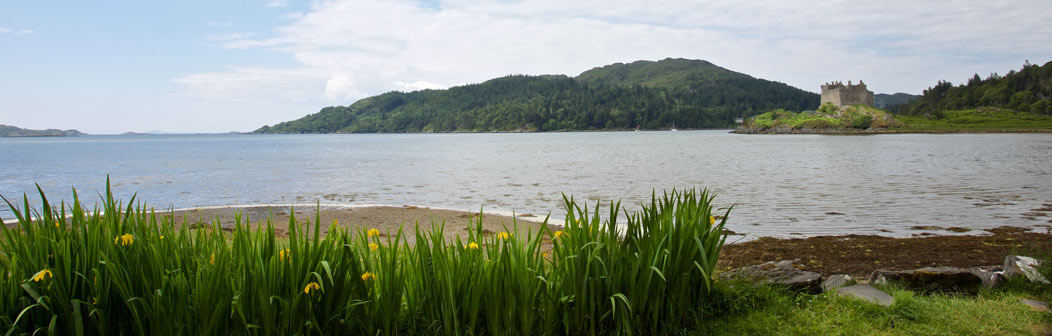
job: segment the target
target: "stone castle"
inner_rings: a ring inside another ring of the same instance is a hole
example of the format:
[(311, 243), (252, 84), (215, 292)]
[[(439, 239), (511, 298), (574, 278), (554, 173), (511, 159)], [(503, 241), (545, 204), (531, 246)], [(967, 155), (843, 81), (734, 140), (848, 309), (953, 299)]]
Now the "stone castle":
[(821, 86), (821, 104), (830, 103), (837, 106), (863, 105), (874, 106), (874, 96), (873, 92), (867, 89), (865, 84), (861, 81), (856, 85), (852, 85), (850, 80), (846, 86), (841, 82), (837, 82), (827, 83)]

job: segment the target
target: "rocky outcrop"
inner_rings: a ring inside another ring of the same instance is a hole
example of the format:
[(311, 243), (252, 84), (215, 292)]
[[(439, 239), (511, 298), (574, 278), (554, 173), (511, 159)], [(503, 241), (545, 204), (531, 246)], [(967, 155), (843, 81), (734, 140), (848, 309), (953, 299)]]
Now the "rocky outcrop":
[(1049, 281), (1036, 270), (1043, 264), (1040, 260), (1034, 258), (1023, 256), (1011, 255), (1006, 257), (1003, 269), (1003, 274), (1005, 278), (1010, 278), (1018, 276), (1025, 276), (1030, 282), (1039, 282), (1049, 284)]
[(894, 297), (869, 285), (853, 285), (851, 286), (843, 287), (834, 289), (839, 296), (855, 298), (877, 304), (885, 307), (893, 305), (895, 301)]
[(823, 281), (821, 285), (823, 292), (834, 290), (841, 287), (850, 286), (856, 284), (856, 282), (850, 275), (844, 274), (837, 274), (828, 277)]
[(802, 265), (797, 264), (795, 260), (786, 260), (777, 262), (768, 262), (763, 264), (741, 268), (722, 274), (721, 277), (726, 280), (741, 280), (752, 281), (758, 284), (767, 284), (785, 287), (795, 291), (813, 294), (817, 294), (822, 292), (822, 278), (821, 274), (802, 270)]
[(878, 270), (871, 275), (870, 282), (874, 284), (885, 284), (889, 282), (895, 282), (910, 290), (929, 293), (934, 292), (975, 292), (984, 286), (984, 277), (973, 269), (968, 269), (952, 267), (927, 267), (919, 269), (904, 271), (892, 271)]

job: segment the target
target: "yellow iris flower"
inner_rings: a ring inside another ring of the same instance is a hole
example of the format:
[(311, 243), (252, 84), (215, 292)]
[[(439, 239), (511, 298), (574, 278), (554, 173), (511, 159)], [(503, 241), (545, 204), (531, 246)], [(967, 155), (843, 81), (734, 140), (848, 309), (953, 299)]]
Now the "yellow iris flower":
[(53, 277), (52, 273), (49, 269), (45, 269), (38, 272), (34, 275), (32, 279), (34, 282), (38, 282), (44, 279), (45, 276), (50, 277), (48, 278)]
[(467, 245), (468, 250), (469, 249), (479, 249), (479, 245), (476, 243), (472, 242)]
[(361, 278), (363, 281), (372, 280), (370, 279), (374, 280), (376, 279), (376, 275), (374, 273), (366, 271), (366, 272), (361, 275)]
[(306, 285), (304, 292), (306, 294), (310, 294), (311, 290), (313, 290), (317, 291), (321, 289), (319, 284), (316, 282), (311, 282)]
[(123, 235), (115, 237), (114, 243), (118, 245), (124, 246), (128, 246), (133, 244), (134, 238), (131, 234), (123, 234)]
[(380, 233), (379, 230), (378, 230), (374, 228), (367, 231), (367, 236), (370, 237), (374, 237), (379, 236)]

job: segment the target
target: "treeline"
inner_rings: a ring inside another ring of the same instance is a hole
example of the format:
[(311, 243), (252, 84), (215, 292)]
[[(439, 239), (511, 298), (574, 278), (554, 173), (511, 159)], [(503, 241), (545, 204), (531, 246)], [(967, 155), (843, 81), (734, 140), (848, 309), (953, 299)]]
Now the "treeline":
[(893, 107), (893, 113), (940, 118), (943, 111), (972, 109), (985, 106), (1009, 109), (1037, 114), (1052, 115), (1052, 61), (1039, 66), (1026, 62), (1019, 71), (1012, 70), (1003, 76), (994, 73), (983, 79), (977, 73), (965, 84), (954, 86), (949, 82), (941, 81), (936, 85), (926, 90), (920, 98), (910, 104)]
[(513, 75), (490, 80), (483, 83), (450, 88), (446, 90), (427, 90), (411, 92), (391, 92), (360, 100), (349, 106), (328, 107), (300, 119), (260, 128), (257, 133), (346, 133), (369, 132), (453, 132), (586, 130), (591, 129), (662, 129), (675, 125), (680, 128), (729, 128), (734, 126), (736, 118), (747, 117), (776, 108), (795, 110), (816, 109), (819, 101), (818, 95), (778, 83), (745, 76), (729, 76), (677, 86), (659, 87), (634, 84), (628, 85), (577, 79), (566, 76), (533, 76)]

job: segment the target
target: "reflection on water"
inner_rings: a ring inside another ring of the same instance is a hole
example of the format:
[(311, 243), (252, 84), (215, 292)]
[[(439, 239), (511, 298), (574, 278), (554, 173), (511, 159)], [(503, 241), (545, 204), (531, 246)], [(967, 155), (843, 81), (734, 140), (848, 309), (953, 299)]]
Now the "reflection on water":
[[(729, 229), (754, 236), (801, 236), (851, 233), (908, 236), (913, 226), (988, 228), (1005, 225), (1038, 227), (1052, 225), (1052, 134), (882, 135), (878, 136), (736, 135), (721, 131), (494, 134), (298, 135), (267, 135), (92, 136), (73, 138), (0, 138), (0, 151), (6, 163), (0, 167), (0, 194), (10, 198), (35, 191), (34, 181), (52, 198), (70, 198), (70, 187), (76, 187), (90, 206), (110, 175), (118, 196), (126, 200), (134, 193), (157, 208), (272, 203), (410, 204), (469, 210), (491, 209), (562, 216), (562, 192), (581, 200), (620, 200), (632, 208), (649, 199), (652, 190), (704, 186), (719, 193), (717, 200), (722, 206), (734, 205)], [(10, 219), (12, 214), (4, 209), (0, 216)]]

